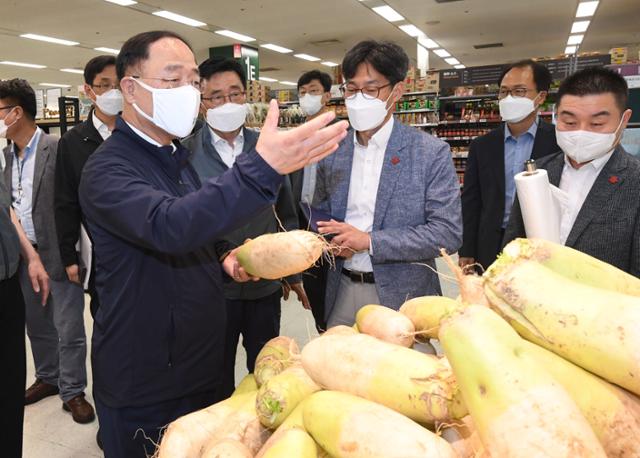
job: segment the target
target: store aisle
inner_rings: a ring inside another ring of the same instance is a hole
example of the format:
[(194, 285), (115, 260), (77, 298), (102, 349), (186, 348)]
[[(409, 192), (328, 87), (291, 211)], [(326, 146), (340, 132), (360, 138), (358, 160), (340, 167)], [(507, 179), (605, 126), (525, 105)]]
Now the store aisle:
[[(95, 441), (95, 437), (98, 426), (97, 420), (87, 425), (80, 425), (72, 421), (71, 415), (63, 411), (61, 400), (57, 397), (50, 397), (33, 405), (27, 406), (25, 410), (24, 445), (24, 458), (82, 458), (103, 456)], [(295, 338), (301, 346), (311, 338), (317, 335), (311, 313), (303, 309), (300, 303), (294, 300), (283, 301), (282, 311), (281, 334)], [(238, 360), (236, 364), (236, 382), (246, 375), (245, 354), (240, 344), (238, 351)], [(34, 369), (28, 338), (27, 340), (27, 385), (32, 384), (34, 375)], [(457, 287), (443, 279), (442, 284), (445, 296), (454, 297), (459, 293)], [(86, 296), (85, 321), (89, 342), (92, 322), (88, 308), (88, 296)], [(93, 405), (93, 399), (91, 395), (92, 377), (89, 371), (89, 388), (86, 399)], [(450, 274), (449, 270), (439, 262), (438, 267), (443, 274)]]

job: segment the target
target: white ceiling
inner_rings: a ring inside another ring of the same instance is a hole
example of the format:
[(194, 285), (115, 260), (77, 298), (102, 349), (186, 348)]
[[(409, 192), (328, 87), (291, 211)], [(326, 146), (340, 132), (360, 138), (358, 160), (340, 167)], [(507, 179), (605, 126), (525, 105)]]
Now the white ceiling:
[[(415, 41), (364, 5), (375, 6), (383, 0), (222, 0), (145, 0), (132, 7), (123, 7), (100, 0), (2, 0), (0, 19), (0, 59), (46, 65), (47, 69), (39, 70), (0, 65), (0, 78), (24, 77), (35, 85), (44, 82), (77, 85), (82, 84), (82, 75), (60, 72), (59, 68), (82, 68), (87, 61), (100, 53), (91, 49), (99, 46), (119, 48), (128, 37), (145, 30), (170, 29), (183, 35), (193, 45), (198, 61), (208, 57), (208, 47), (232, 44), (233, 40), (211, 32), (223, 28), (255, 37), (260, 44), (269, 42), (339, 63), (345, 52), (358, 41), (368, 38), (393, 40), (402, 45), (413, 59), (416, 53)], [(557, 56), (563, 52), (575, 12), (578, 0), (463, 0), (440, 4), (433, 0), (386, 0), (390, 5), (467, 66), (501, 63), (528, 57)], [(606, 52), (613, 46), (637, 46), (640, 41), (640, 0), (603, 0), (579, 50)], [(261, 48), (260, 53), (261, 68), (274, 67), (280, 70), (260, 73), (281, 80), (296, 81), (302, 72), (316, 68), (331, 70), (326, 67)], [(208, 28), (194, 28), (151, 15), (157, 9), (165, 9), (208, 23)], [(36, 33), (80, 42), (81, 46), (70, 47), (19, 38), (21, 33)], [(503, 42), (504, 48), (475, 50), (472, 45)], [(430, 53), (431, 67), (450, 68), (443, 60)], [(317, 43), (332, 40), (327, 44)]]

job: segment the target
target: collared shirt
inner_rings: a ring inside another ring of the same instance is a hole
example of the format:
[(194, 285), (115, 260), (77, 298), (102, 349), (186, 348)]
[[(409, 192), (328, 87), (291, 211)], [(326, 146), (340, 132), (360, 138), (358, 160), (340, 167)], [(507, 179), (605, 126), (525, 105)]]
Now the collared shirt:
[(313, 200), (316, 184), (317, 171), (318, 163), (313, 163), (315, 164), (310, 164), (304, 167), (303, 172), (303, 180), (301, 192), (301, 202), (309, 203), (310, 204)]
[(94, 111), (92, 114), (92, 121), (95, 128), (98, 132), (104, 141), (105, 140), (111, 135), (111, 132), (108, 127), (103, 121), (98, 118)]
[[(351, 171), (349, 192), (346, 213), (345, 222), (364, 232), (372, 232), (377, 194), (386, 149), (393, 129), (394, 120), (393, 115), (369, 141), (367, 146), (359, 145), (355, 131), (354, 134), (354, 142), (353, 163)], [(356, 254), (349, 260), (345, 261), (344, 268), (361, 272), (369, 272), (373, 271), (370, 252), (361, 252)]]
[(505, 123), (504, 145), (505, 163), (505, 209), (502, 228), (506, 228), (515, 198), (516, 192), (515, 181), (514, 179), (515, 175), (523, 171), (525, 162), (531, 157), (532, 152), (538, 125), (536, 120), (526, 132), (516, 138), (512, 135), (507, 123)]
[[(169, 146), (167, 145), (163, 145), (145, 133), (138, 129), (127, 121), (125, 121), (126, 123), (133, 132), (140, 137), (146, 141), (156, 146), (160, 147), (165, 146)], [(170, 145), (173, 149), (172, 153), (176, 153), (175, 152), (177, 148), (175, 144), (171, 143)]]
[(220, 156), (222, 160), (228, 168), (232, 168), (237, 156), (242, 153), (244, 144), (244, 130), (242, 127), (239, 133), (236, 137), (233, 146), (228, 143), (228, 141), (219, 136), (209, 127), (212, 135), (211, 140), (212, 144)]
[(12, 205), (29, 241), (35, 245), (37, 242), (32, 216), (33, 204), (33, 187), (37, 147), (42, 131), (37, 127), (32, 137), (24, 149), (24, 154), (21, 160), (15, 150), (15, 143), (12, 143), (11, 152), (13, 155), (12, 178)]
[(560, 237), (561, 244), (565, 244), (580, 211), (596, 179), (614, 152), (614, 151), (600, 158), (594, 160), (577, 169), (572, 166), (566, 156), (564, 158), (565, 162), (560, 182), (560, 189), (567, 193), (568, 201), (567, 205), (563, 210), (561, 214)]

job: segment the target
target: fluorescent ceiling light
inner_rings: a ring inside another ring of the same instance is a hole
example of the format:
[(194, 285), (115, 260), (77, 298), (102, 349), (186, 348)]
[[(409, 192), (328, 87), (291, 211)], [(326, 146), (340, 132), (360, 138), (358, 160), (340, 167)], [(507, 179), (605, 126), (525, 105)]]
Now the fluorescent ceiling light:
[(457, 64), (459, 65), (455, 65), (454, 68), (458, 69), (462, 69), (466, 68), (466, 66), (462, 64)]
[(577, 46), (573, 45), (574, 46), (567, 46), (565, 49), (565, 54), (575, 54), (577, 50)]
[(250, 42), (255, 41), (255, 38), (228, 30), (220, 30), (215, 32), (215, 33), (244, 42)]
[(194, 27), (201, 27), (206, 25), (206, 23), (190, 18), (165, 10), (160, 10), (162, 11), (158, 11), (151, 13), (156, 16), (157, 16)]
[(412, 24), (408, 24), (406, 25), (402, 25), (398, 27), (407, 34), (412, 37), (419, 37), (425, 35), (422, 31)]
[(260, 82), (261, 81), (272, 82), (277, 82), (278, 80), (273, 78), (265, 77), (259, 77)]
[(71, 85), (65, 84), (47, 83), (42, 83), (38, 84), (41, 86), (54, 87), (68, 88), (72, 86)]
[(281, 84), (286, 85), (293, 86), (297, 86), (297, 83), (292, 82), (288, 81), (280, 81)]
[(70, 73), (80, 74), (84, 74), (84, 71), (80, 69), (68, 68), (62, 68), (64, 69), (60, 69), (60, 71)]
[(570, 35), (568, 40), (567, 45), (578, 45), (582, 43), (584, 36), (585, 35)]
[(589, 17), (594, 15), (599, 3), (599, 0), (595, 1), (591, 1), (583, 2), (579, 3), (576, 14), (577, 18), (585, 17)]
[(115, 54), (119, 54), (120, 51), (117, 49), (105, 47), (98, 47), (93, 49), (100, 52), (103, 52)]
[(444, 58), (449, 57), (452, 55), (447, 51), (443, 49), (437, 49), (433, 51), (433, 52), (440, 57)]
[(323, 61), (325, 62), (321, 62), (321, 64), (330, 67), (335, 67), (339, 65), (339, 64), (334, 62), (328, 61)]
[(452, 58), (446, 58), (445, 60), (448, 64), (452, 65), (456, 65), (460, 64), (459, 60), (454, 57), (450, 57)]
[(571, 31), (571, 34), (582, 33), (586, 32), (591, 21), (587, 20), (585, 21), (577, 21), (573, 23)]
[(300, 54), (295, 54), (294, 57), (305, 60), (314, 62), (319, 61), (322, 59), (306, 54), (302, 53)]
[(23, 67), (39, 69), (43, 69), (47, 67), (43, 65), (17, 62), (13, 61), (0, 61), (0, 64), (7, 65)]
[(68, 46), (74, 46), (79, 44), (79, 42), (55, 38), (36, 34), (27, 33), (19, 36), (25, 38), (47, 42), (57, 44)]
[(404, 17), (394, 10), (394, 9), (387, 5), (383, 6), (373, 7), (372, 10), (382, 17), (390, 22), (395, 22), (399, 21), (404, 20)]
[(426, 37), (419, 37), (418, 40), (419, 43), (428, 49), (435, 49), (440, 47), (436, 42), (431, 39), (430, 39), (425, 36)]
[(137, 1), (129, 0), (105, 0), (105, 1), (116, 4), (122, 6), (130, 6), (137, 3)]
[(273, 44), (262, 44), (261, 47), (284, 54), (293, 52), (292, 50), (287, 48), (283, 47)]

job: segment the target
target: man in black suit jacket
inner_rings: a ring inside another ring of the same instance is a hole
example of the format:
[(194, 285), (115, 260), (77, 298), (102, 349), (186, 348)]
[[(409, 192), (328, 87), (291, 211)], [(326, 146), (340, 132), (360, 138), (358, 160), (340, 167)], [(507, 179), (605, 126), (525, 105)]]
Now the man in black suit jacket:
[[(624, 109), (627, 105), (628, 89), (624, 78), (610, 70), (602, 68), (589, 68), (571, 75), (561, 86), (558, 96), (557, 138), (563, 152), (543, 159), (538, 164), (539, 168), (547, 170), (550, 182), (565, 191), (569, 198), (569, 205), (561, 215), (561, 243), (583, 252), (617, 267), (640, 278), (640, 160), (626, 152), (619, 144), (623, 132), (631, 116), (631, 109)], [(505, 243), (525, 235), (525, 228), (517, 198), (505, 236)]]
[(553, 127), (538, 120), (538, 109), (545, 101), (551, 82), (551, 75), (545, 66), (530, 60), (526, 60), (510, 65), (502, 74), (499, 93), (500, 112), (505, 123), (471, 143), (467, 162), (462, 195), (463, 231), (463, 246), (459, 251), (461, 268), (476, 263), (485, 269), (497, 258), (515, 195), (514, 176), (524, 169), (524, 162), (531, 158), (536, 159), (558, 151)]
[[(81, 231), (82, 213), (79, 202), (78, 189), (83, 168), (87, 160), (110, 134), (115, 126), (115, 119), (122, 106), (121, 97), (117, 84), (114, 56), (103, 55), (91, 59), (84, 68), (85, 92), (94, 103), (94, 107), (86, 120), (64, 134), (58, 144), (55, 184), (55, 217), (60, 255), (70, 281), (83, 284), (84, 280), (80, 274), (79, 261), (76, 247)], [(94, 283), (95, 269), (91, 265), (88, 289), (91, 298), (90, 309), (93, 317), (97, 311), (99, 303)]]

